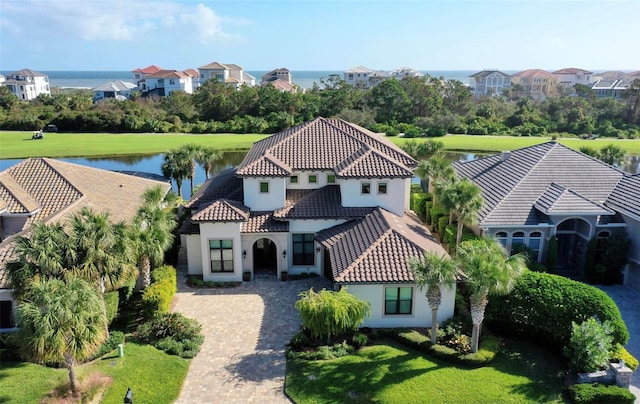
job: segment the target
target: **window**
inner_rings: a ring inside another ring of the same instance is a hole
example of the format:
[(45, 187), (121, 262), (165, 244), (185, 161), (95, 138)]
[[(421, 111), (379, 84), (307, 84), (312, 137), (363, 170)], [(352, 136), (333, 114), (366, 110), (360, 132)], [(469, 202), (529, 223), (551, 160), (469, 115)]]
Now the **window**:
[(498, 242), (504, 246), (502, 247), (506, 247), (507, 243), (507, 233), (505, 232), (500, 232), (496, 233), (495, 237)]
[(533, 260), (537, 261), (538, 260), (541, 243), (541, 238), (542, 234), (539, 232), (532, 232), (529, 236), (528, 246), (533, 252)]
[(174, 79), (170, 79), (169, 82), (170, 85), (175, 85), (175, 81)]
[(290, 179), (290, 183), (295, 184), (299, 183), (298, 182), (298, 176), (291, 176)]
[(260, 182), (259, 185), (260, 189), (260, 193), (268, 193), (269, 191), (269, 183), (265, 181), (266, 182)]
[(413, 288), (409, 287), (389, 287), (385, 289), (385, 314), (411, 314), (412, 308), (412, 294)]
[(524, 232), (516, 232), (512, 234), (511, 251), (512, 255), (518, 247), (518, 245), (520, 245), (524, 244)]
[(371, 183), (367, 182), (361, 184), (361, 192), (363, 195), (367, 195), (371, 193)]
[(0, 301), (0, 328), (11, 328), (14, 326), (12, 316), (12, 301)]
[(315, 261), (315, 256), (314, 251), (315, 247), (314, 242), (314, 234), (311, 233), (307, 234), (292, 234), (293, 248), (293, 265), (314, 265)]
[(334, 175), (329, 174), (328, 176), (327, 174), (327, 182), (328, 184), (332, 184), (336, 183), (336, 176)]
[(314, 174), (310, 174), (308, 177), (308, 182), (311, 184), (317, 183), (317, 175)]
[(385, 182), (382, 182), (378, 183), (378, 194), (387, 194), (387, 183)]
[(233, 257), (233, 240), (209, 240), (211, 267), (211, 272), (215, 273), (220, 272), (234, 272)]

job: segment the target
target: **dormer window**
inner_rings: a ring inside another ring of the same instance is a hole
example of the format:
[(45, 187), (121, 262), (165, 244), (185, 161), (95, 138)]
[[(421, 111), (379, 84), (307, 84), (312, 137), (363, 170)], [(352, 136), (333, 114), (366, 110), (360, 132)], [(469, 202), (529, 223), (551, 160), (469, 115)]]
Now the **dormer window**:
[(260, 193), (268, 193), (269, 191), (269, 182), (265, 181), (259, 183)]
[(308, 177), (308, 181), (310, 184), (314, 184), (317, 183), (317, 175), (313, 174), (310, 174)]
[(336, 176), (331, 174), (327, 175), (327, 183), (330, 184), (335, 184), (336, 182)]
[(291, 176), (290, 179), (290, 183), (295, 184), (299, 183), (298, 182), (298, 176)]
[(361, 194), (366, 195), (372, 194), (371, 193), (371, 183), (369, 182), (365, 182), (361, 183)]

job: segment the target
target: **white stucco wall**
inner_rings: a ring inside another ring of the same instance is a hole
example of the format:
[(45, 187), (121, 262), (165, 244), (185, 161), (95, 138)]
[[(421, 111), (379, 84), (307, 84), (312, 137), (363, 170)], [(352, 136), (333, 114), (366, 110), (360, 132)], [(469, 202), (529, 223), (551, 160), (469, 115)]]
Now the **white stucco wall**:
[[(245, 177), (243, 180), (244, 204), (252, 210), (257, 211), (272, 211), (284, 207), (285, 203), (287, 178), (276, 177), (266, 178)], [(266, 193), (260, 193), (260, 182), (269, 182), (269, 191)]]
[(185, 246), (187, 250), (188, 274), (193, 275), (203, 275), (203, 267), (201, 247), (200, 240), (200, 235), (196, 234), (192, 235), (186, 235), (182, 234), (181, 237), (181, 245)]
[[(363, 300), (368, 301), (371, 305), (371, 316), (365, 320), (364, 327), (371, 327), (375, 328), (384, 327), (431, 327), (431, 311), (426, 298), (425, 291), (418, 288), (414, 285), (402, 284), (377, 284), (375, 285), (347, 285), (347, 291)], [(413, 287), (413, 298), (412, 313), (405, 315), (384, 315), (385, 297), (385, 287), (409, 287)], [(438, 312), (438, 322), (441, 323), (445, 320), (453, 316), (455, 303), (455, 286), (450, 289), (446, 288), (442, 290), (442, 302)]]
[[(331, 184), (327, 183), (327, 177), (330, 175), (336, 175), (332, 170), (330, 171), (293, 171), (290, 177), (286, 178), (286, 189), (317, 189), (329, 185), (335, 185), (339, 184), (340, 180), (336, 178), (335, 183)], [(317, 183), (309, 183), (309, 175), (316, 175)], [(298, 182), (296, 183), (292, 183), (290, 178), (294, 176), (297, 176)]]
[(627, 233), (631, 243), (628, 255), (629, 261), (626, 266), (624, 273), (624, 284), (629, 286), (639, 291), (640, 291), (640, 219), (631, 217), (626, 215), (622, 215), (627, 225)]
[[(346, 207), (366, 207), (379, 206), (388, 210), (398, 215), (403, 215), (405, 208), (408, 208), (408, 192), (410, 185), (410, 179), (348, 179), (341, 182), (340, 190), (341, 188), (342, 205)], [(387, 194), (378, 194), (378, 183), (387, 183)], [(365, 194), (361, 192), (363, 183), (371, 183), (371, 194)]]
[[(240, 233), (241, 223), (232, 222), (230, 223), (200, 223), (200, 252), (201, 250), (200, 260), (202, 267), (203, 281), (227, 282), (238, 281), (242, 281), (242, 242)], [(229, 239), (233, 240), (233, 257), (234, 271), (231, 273), (211, 273), (209, 240), (227, 240)]]

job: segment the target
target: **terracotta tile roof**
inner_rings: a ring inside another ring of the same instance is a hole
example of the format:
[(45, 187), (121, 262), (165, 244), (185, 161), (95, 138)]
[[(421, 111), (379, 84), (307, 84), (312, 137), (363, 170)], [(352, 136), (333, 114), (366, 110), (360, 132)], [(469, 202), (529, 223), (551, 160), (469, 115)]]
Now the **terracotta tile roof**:
[(227, 65), (216, 62), (213, 62), (197, 68), (199, 69), (197, 70), (226, 70), (230, 68)]
[(634, 215), (640, 221), (640, 174), (624, 176), (616, 186), (611, 194), (608, 198), (605, 204), (614, 209), (627, 215)]
[[(19, 198), (22, 203), (27, 199), (38, 204), (39, 210), (29, 217), (19, 232), (2, 240), (0, 244), (0, 289), (5, 285), (1, 269), (6, 261), (12, 257), (15, 237), (19, 235), (28, 236), (29, 228), (35, 221), (54, 222), (65, 222), (70, 215), (86, 207), (98, 212), (108, 211), (113, 221), (129, 221), (135, 214), (142, 201), (142, 195), (149, 188), (160, 185), (168, 192), (171, 186), (169, 182), (162, 182), (110, 171), (98, 169), (46, 158), (31, 158), (23, 161), (0, 173), (1, 197), (6, 202), (9, 188), (13, 191), (19, 186), (23, 195), (11, 194), (13, 198)], [(13, 184), (8, 188), (3, 185), (9, 182)]]
[(188, 75), (193, 78), (196, 78), (200, 76), (198, 70), (190, 68), (183, 71), (186, 75)]
[(246, 222), (241, 225), (241, 233), (261, 233), (284, 232), (289, 232), (289, 222), (285, 221), (275, 220), (273, 216), (273, 212), (264, 211), (253, 211)]
[(243, 201), (243, 190), (242, 179), (236, 176), (236, 169), (230, 168), (205, 181), (202, 185), (184, 206), (188, 209), (198, 210), (200, 206), (205, 206), (218, 199), (222, 198), (239, 201)]
[(220, 199), (192, 215), (191, 220), (195, 222), (209, 222), (213, 221), (220, 222), (241, 222), (246, 221), (249, 217), (250, 209), (239, 202), (224, 199)]
[(148, 75), (146, 79), (153, 78), (185, 78), (190, 77), (190, 76), (183, 72), (175, 70), (162, 70), (158, 71)]
[(529, 70), (522, 71), (514, 74), (513, 77), (529, 78), (538, 77), (543, 77), (556, 78), (553, 74), (541, 69), (527, 69)]
[(546, 215), (565, 215), (569, 214), (592, 215), (613, 215), (615, 212), (596, 202), (590, 200), (582, 196), (570, 189), (565, 188), (553, 181), (534, 203), (534, 207)]
[(578, 68), (562, 68), (564, 69), (557, 70), (551, 73), (554, 74), (580, 74), (578, 73), (587, 74), (593, 74), (593, 73), (587, 70)]
[(550, 221), (539, 210), (534, 207), (534, 203), (545, 193), (551, 184), (555, 183), (592, 202), (603, 205), (624, 174), (621, 170), (555, 142), (548, 142), (542, 144), (466, 162), (454, 162), (453, 166), (459, 177), (470, 179), (481, 188), (484, 203), (478, 215), (479, 226), (518, 225), (534, 225)]
[(137, 73), (150, 74), (157, 72), (161, 70), (165, 70), (160, 67), (155, 65), (150, 65), (150, 66), (143, 68), (138, 68), (132, 71), (133, 73)]
[[(408, 178), (413, 176), (411, 171), (418, 163), (402, 150), (383, 137), (358, 126), (338, 119), (315, 118), (316, 119), (288, 129), (255, 143), (238, 168), (237, 175), (242, 176), (289, 176), (292, 171), (335, 170), (367, 152), (373, 152), (375, 156), (363, 160), (357, 170), (358, 175), (364, 178), (384, 178), (392, 174)], [(382, 164), (381, 159), (390, 161)], [(356, 169), (350, 175), (356, 176)]]
[(413, 172), (404, 166), (383, 156), (378, 152), (371, 150), (360, 150), (338, 165), (335, 170), (337, 176), (343, 178), (370, 178), (372, 170), (376, 172), (377, 178), (408, 178), (413, 177)]
[(340, 190), (338, 185), (329, 185), (321, 188), (304, 192), (304, 193), (297, 190), (287, 190), (287, 198), (285, 207), (274, 211), (274, 218), (280, 219), (349, 219), (363, 216), (372, 211), (375, 207), (342, 207)]
[(446, 252), (423, 225), (411, 213), (401, 217), (378, 207), (363, 218), (324, 230), (318, 233), (316, 238), (328, 251), (334, 281), (341, 284), (352, 283), (413, 282), (414, 278), (408, 263), (410, 258), (422, 256), (426, 250), (447, 256)]

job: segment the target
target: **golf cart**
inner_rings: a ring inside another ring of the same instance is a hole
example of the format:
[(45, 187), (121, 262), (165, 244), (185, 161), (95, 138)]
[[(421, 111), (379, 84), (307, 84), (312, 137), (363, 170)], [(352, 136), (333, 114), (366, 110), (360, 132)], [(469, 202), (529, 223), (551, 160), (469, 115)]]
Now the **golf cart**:
[(40, 130), (38, 131), (34, 131), (32, 135), (32, 139), (43, 139), (44, 137), (44, 135), (42, 131)]

